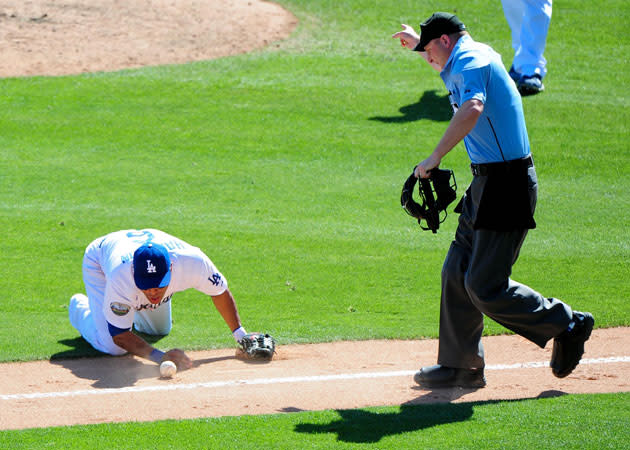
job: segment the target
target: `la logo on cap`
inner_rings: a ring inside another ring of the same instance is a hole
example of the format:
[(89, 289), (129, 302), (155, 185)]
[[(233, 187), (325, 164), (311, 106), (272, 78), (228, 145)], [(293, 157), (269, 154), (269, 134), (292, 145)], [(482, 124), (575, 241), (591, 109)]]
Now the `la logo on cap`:
[(171, 262), (169, 254), (166, 248), (160, 244), (154, 243), (149, 243), (141, 246), (134, 252), (133, 261), (133, 271), (134, 281), (137, 287), (142, 290), (157, 288), (162, 288), (170, 284), (171, 276)]

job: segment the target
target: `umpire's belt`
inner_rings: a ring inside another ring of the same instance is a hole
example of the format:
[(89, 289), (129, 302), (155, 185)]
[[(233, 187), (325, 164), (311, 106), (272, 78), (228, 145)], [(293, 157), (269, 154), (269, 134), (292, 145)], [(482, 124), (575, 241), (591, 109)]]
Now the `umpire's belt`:
[(486, 176), (497, 173), (505, 173), (510, 169), (521, 168), (519, 167), (526, 168), (534, 166), (531, 155), (526, 157), (518, 159), (502, 162), (479, 164), (471, 164), (471, 171), (474, 176)]

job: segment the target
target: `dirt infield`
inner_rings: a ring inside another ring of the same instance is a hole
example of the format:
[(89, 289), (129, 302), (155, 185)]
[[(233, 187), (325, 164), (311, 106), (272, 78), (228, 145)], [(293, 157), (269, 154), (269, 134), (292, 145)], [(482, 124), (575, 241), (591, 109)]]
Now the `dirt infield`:
[(66, 1), (34, 0), (0, 0), (0, 77), (19, 76), (76, 74), (85, 72), (110, 71), (152, 65), (174, 64), (211, 59), (246, 52), (264, 47), (289, 36), (297, 24), (297, 18), (276, 4), (259, 0), (73, 0)]
[(435, 363), (437, 342), (433, 340), (346, 342), (323, 344), (280, 346), (274, 360), (268, 363), (252, 363), (235, 358), (235, 349), (190, 353), (195, 362), (193, 369), (179, 373), (172, 379), (160, 379), (158, 365), (130, 356), (35, 362), (0, 365), (0, 429), (9, 429), (129, 421), (144, 421), (290, 412), (306, 410), (349, 409), (380, 405), (394, 405), (550, 397), (573, 393), (630, 392), (630, 328), (595, 330), (588, 343), (585, 357), (574, 373), (564, 379), (555, 379), (548, 366), (552, 345), (543, 350), (516, 335), (483, 338), (487, 356), (487, 387), (479, 390), (456, 389), (421, 390), (413, 381), (412, 376), (419, 366)]
[[(156, 365), (131, 356), (0, 364), (0, 430), (63, 425), (288, 412), (304, 410), (360, 408), (365, 406), (533, 398), (578, 393), (630, 391), (630, 328), (596, 330), (588, 344), (584, 361), (569, 378), (554, 379), (548, 366), (551, 344), (544, 351), (516, 335), (485, 338), (488, 388), (476, 390), (420, 390), (411, 379), (418, 366), (435, 363), (437, 341), (380, 341), (280, 346), (276, 359), (267, 364), (253, 364), (234, 358), (234, 349), (191, 353), (196, 366), (170, 380), (160, 379)], [(258, 49), (287, 37), (298, 23), (295, 17), (276, 5), (258, 0), (72, 0), (61, 2), (38, 0), (0, 0), (0, 76), (58, 75), (117, 70), (148, 65), (173, 64), (215, 58)]]

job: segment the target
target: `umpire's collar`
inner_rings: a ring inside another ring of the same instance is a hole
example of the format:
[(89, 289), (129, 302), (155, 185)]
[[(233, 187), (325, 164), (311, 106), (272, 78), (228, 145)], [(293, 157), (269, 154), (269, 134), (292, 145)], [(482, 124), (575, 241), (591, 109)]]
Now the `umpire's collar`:
[(472, 42), (473, 40), (471, 36), (466, 34), (459, 38), (452, 50), (449, 57), (440, 74), (440, 75), (444, 81), (445, 78), (450, 72), (454, 63), (455, 57), (456, 59), (456, 54), (460, 52), (460, 47), (467, 42), (470, 41)]

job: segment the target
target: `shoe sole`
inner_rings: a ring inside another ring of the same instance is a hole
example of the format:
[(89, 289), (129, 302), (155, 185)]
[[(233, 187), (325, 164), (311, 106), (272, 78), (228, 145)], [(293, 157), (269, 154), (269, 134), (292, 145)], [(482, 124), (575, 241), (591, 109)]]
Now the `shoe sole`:
[(529, 88), (527, 87), (521, 86), (517, 88), (521, 96), (527, 96), (534, 95), (540, 93), (544, 91), (544, 86), (543, 86), (539, 89), (533, 87)]
[(578, 366), (581, 360), (584, 353), (584, 345), (589, 339), (591, 335), (594, 325), (594, 319), (591, 315), (585, 316), (585, 322), (586, 332), (585, 337), (581, 344), (581, 351), (579, 356), (575, 362), (572, 366), (563, 372), (557, 373), (552, 367), (552, 373), (558, 378), (563, 378), (567, 376), (572, 373), (574, 369)]
[(419, 386), (429, 388), (451, 388), (455, 387), (468, 388), (482, 388), (486, 386), (486, 381), (484, 376), (481, 380), (475, 379), (468, 379), (465, 377), (461, 377), (457, 379), (450, 381), (433, 381), (423, 380), (421, 377), (421, 373), (417, 372), (414, 376), (414, 380)]

